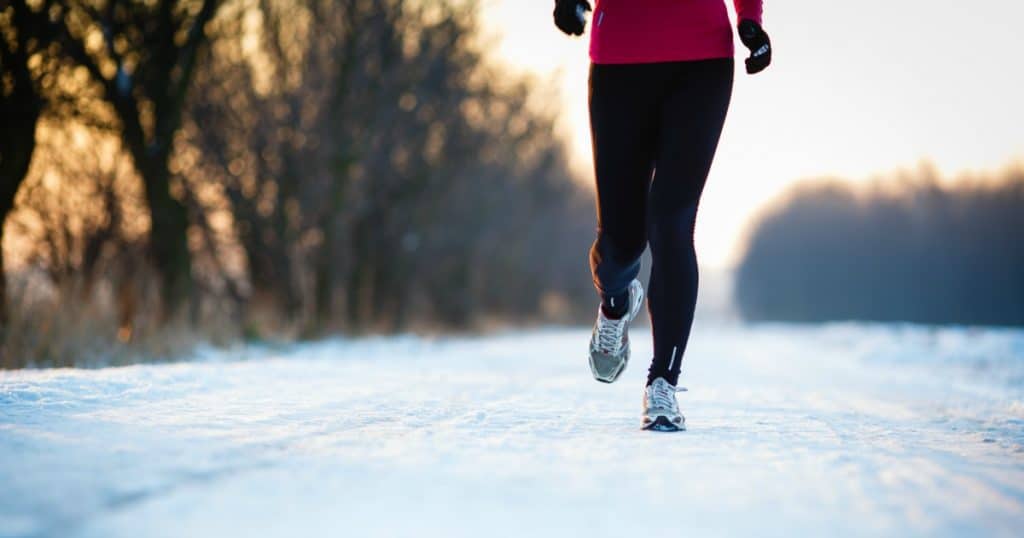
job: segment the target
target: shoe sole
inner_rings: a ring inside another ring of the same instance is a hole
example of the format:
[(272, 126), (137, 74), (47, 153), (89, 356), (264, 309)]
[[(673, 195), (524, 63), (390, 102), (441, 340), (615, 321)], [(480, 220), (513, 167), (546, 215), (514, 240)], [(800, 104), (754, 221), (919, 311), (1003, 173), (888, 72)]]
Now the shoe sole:
[(686, 431), (685, 422), (681, 422), (679, 425), (672, 422), (665, 416), (657, 416), (653, 422), (643, 425), (642, 429), (647, 431), (668, 432), (675, 432)]

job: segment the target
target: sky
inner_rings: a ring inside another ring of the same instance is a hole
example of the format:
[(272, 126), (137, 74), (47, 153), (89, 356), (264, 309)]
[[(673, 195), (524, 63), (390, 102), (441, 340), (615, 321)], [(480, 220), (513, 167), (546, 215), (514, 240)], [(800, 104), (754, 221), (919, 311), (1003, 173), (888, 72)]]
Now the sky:
[[(797, 181), (819, 177), (839, 177), (859, 182), (929, 162), (945, 175), (999, 170), (1013, 163), (1024, 163), (1024, 31), (1024, 3), (1013, 0), (976, 0), (969, 2), (866, 0), (855, 3), (814, 0), (765, 1), (764, 25), (773, 42), (773, 65), (763, 73), (750, 77), (738, 69), (731, 108), (701, 205), (696, 242), (702, 267), (726, 268), (736, 263), (751, 223), (759, 211)], [(554, 82), (565, 105), (560, 125), (573, 147), (573, 166), (589, 183), (592, 179), (586, 97), (588, 34), (578, 39), (563, 35), (552, 25), (552, 0), (483, 0), (487, 31), (497, 41), (493, 52), (500, 60)], [(747, 51), (737, 42), (737, 54)]]

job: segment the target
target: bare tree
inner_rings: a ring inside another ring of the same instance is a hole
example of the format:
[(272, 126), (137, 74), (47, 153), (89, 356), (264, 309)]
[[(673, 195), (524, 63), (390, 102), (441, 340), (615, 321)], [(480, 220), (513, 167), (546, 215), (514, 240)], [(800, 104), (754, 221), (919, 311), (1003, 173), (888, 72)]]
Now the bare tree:
[[(394, 329), (416, 322), (465, 325), (488, 306), (525, 316), (536, 313), (542, 296), (563, 291), (549, 287), (579, 280), (587, 287), (572, 287), (574, 296), (591, 295), (583, 261), (591, 232), (592, 203), (567, 172), (564, 144), (554, 133), (554, 112), (536, 106), (537, 83), (488, 63), (474, 41), (478, 20), (474, 2), (419, 3), (406, 0), (262, 1), (254, 5), (231, 4), (214, 25), (210, 57), (197, 77), (197, 90), (189, 100), (185, 134), (199, 156), (195, 169), (181, 172), (216, 185), (229, 205), (237, 239), (246, 254), (252, 301), (273, 303), (287, 319), (316, 331), (332, 327)], [(525, 279), (519, 288), (497, 284), (516, 282)]]
[[(63, 18), (63, 50), (77, 64), (83, 66), (102, 89), (102, 96), (110, 105), (119, 123), (121, 137), (143, 182), (151, 220), (148, 247), (153, 264), (162, 276), (162, 298), (166, 316), (173, 314), (192, 291), (191, 260), (187, 236), (189, 221), (185, 206), (172, 192), (169, 161), (174, 148), (175, 136), (181, 126), (183, 108), (201, 50), (206, 42), (206, 26), (216, 13), (220, 0), (161, 0), (155, 1), (119, 0), (69, 1)], [(103, 38), (98, 42), (89, 38), (97, 33)]]

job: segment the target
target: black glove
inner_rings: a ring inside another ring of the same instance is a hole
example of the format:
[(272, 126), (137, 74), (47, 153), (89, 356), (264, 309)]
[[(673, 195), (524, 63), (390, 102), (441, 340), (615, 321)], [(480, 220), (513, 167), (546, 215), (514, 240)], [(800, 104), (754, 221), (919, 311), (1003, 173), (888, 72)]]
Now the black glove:
[(585, 13), (592, 10), (590, 3), (586, 0), (556, 0), (553, 16), (556, 26), (562, 31), (568, 35), (574, 35), (578, 36), (583, 34), (585, 28), (586, 20)]
[(743, 19), (738, 26), (739, 35), (742, 42), (751, 52), (750, 57), (745, 60), (747, 74), (755, 74), (765, 69), (771, 63), (771, 46), (769, 36), (757, 22), (749, 19)]

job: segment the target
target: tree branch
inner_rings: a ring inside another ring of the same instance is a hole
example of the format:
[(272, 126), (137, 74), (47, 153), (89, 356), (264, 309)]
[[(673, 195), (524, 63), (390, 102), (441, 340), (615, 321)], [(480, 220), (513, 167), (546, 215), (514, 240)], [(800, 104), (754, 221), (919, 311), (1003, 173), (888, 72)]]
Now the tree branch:
[(192, 79), (192, 73), (194, 69), (200, 46), (206, 37), (205, 26), (213, 17), (222, 0), (203, 0), (203, 5), (194, 20), (185, 43), (179, 50), (178, 57), (179, 78), (172, 86), (170, 96), (171, 102), (179, 105), (183, 100)]
[(102, 86), (107, 99), (113, 101), (117, 96), (113, 81), (104, 77), (97, 63), (88, 53), (81, 42), (73, 36), (66, 24), (66, 18), (61, 18), (58, 31), (58, 37), (62, 42), (62, 48), (65, 54), (74, 62), (86, 68), (94, 80)]

